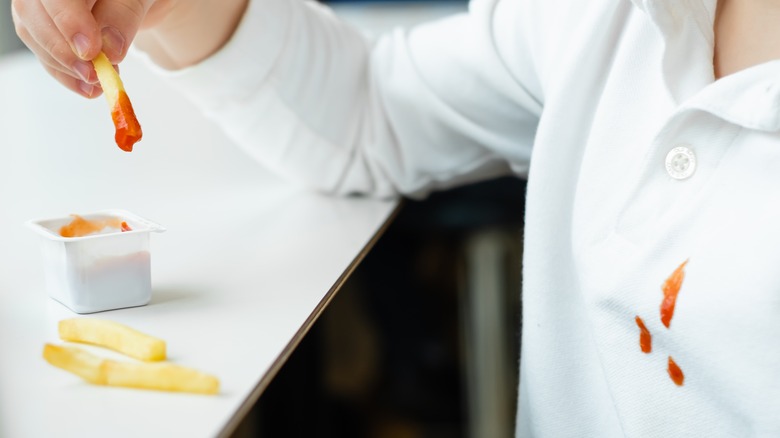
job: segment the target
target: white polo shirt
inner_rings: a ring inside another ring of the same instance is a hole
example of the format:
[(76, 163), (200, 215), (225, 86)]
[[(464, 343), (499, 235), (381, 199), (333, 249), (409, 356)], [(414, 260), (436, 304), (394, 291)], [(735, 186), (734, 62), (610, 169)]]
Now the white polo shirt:
[[(252, 156), (286, 176), (326, 192), (421, 196), (434, 189), (513, 172), (528, 178), (518, 436), (563, 437), (780, 436), (780, 60), (754, 67), (714, 82), (712, 65), (715, 0), (474, 0), (468, 13), (406, 31), (399, 30), (372, 44), (317, 4), (286, 0), (254, 0), (230, 44), (204, 63), (169, 76)], [(660, 319), (664, 282), (687, 259), (669, 328)], [(642, 352), (637, 317), (641, 317), (652, 339), (652, 351)], [(669, 375), (670, 356), (685, 376), (680, 387)]]

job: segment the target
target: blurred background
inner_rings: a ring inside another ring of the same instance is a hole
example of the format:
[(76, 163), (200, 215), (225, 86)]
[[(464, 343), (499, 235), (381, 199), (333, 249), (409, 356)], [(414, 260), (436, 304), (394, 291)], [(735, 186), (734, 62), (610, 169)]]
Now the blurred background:
[[(316, 323), (235, 432), (233, 437), (392, 437), (396, 438), (439, 437), (513, 437), (521, 325), (520, 304), (523, 211), (525, 183), (517, 178), (502, 178), (435, 194), (423, 201), (406, 201), (395, 220)], [(466, 10), (466, 0), (408, 1), (397, 2), (329, 1), (338, 14), (372, 37), (397, 27), (408, 27)], [(25, 49), (16, 37), (10, 14), (10, 0), (0, 0), (0, 69), (3, 55)]]
[(234, 437), (306, 437), (310, 436), (400, 438), (444, 437), (507, 438), (514, 436), (521, 320), (520, 300), (524, 182), (514, 178), (504, 178), (433, 194), (424, 201), (406, 201), (397, 217), (324, 312), (261, 397)]
[(1, 56), (12, 51), (22, 49), (23, 45), (16, 36), (11, 16), (10, 7), (11, 0), (0, 0), (0, 56)]

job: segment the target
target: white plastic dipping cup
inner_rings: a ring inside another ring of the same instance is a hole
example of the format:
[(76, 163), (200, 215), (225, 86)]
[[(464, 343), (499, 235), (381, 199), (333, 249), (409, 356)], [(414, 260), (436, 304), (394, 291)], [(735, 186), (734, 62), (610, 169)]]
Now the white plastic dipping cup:
[(79, 216), (89, 220), (119, 218), (127, 223), (132, 230), (123, 232), (116, 229), (105, 229), (101, 232), (81, 237), (61, 237), (60, 228), (73, 220), (72, 216), (30, 221), (26, 224), (41, 237), (47, 291), (50, 297), (77, 313), (92, 313), (115, 309), (147, 305), (151, 299), (150, 232), (164, 232), (166, 228), (124, 210), (105, 210)]

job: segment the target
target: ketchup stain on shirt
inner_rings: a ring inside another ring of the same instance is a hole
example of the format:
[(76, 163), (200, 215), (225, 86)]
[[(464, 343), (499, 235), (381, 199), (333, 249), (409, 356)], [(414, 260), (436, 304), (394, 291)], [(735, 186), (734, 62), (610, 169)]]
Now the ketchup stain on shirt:
[(682, 386), (684, 379), (684, 375), (681, 369), (676, 363), (670, 355), (668, 361), (668, 373), (674, 383), (678, 386)]
[[(688, 259), (678, 266), (675, 270), (665, 281), (662, 286), (663, 295), (664, 295), (660, 308), (660, 316), (661, 321), (667, 329), (670, 328), (671, 319), (673, 318), (677, 298), (683, 282), (685, 274), (684, 269), (688, 262)], [(640, 336), (639, 343), (642, 352), (649, 354), (652, 350), (652, 338), (650, 333), (641, 317), (637, 315), (635, 321), (640, 330)], [(673, 382), (678, 386), (682, 386), (684, 381), (684, 375), (682, 371), (670, 355), (669, 355), (667, 371)]]
[(652, 338), (650, 333), (646, 327), (641, 317), (637, 316), (636, 315), (635, 320), (640, 330), (640, 340), (639, 340), (641, 351), (645, 353), (650, 353), (652, 350)]
[(685, 274), (684, 269), (689, 260), (686, 260), (670, 275), (662, 285), (662, 289), (664, 296), (660, 309), (661, 322), (668, 328), (670, 327), (670, 323), (674, 313), (677, 297), (682, 285)]

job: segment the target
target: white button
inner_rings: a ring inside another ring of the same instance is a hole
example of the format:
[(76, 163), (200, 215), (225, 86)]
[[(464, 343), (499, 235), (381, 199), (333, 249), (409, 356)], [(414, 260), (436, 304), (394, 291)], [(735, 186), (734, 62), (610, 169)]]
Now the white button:
[(666, 170), (671, 177), (675, 179), (682, 180), (688, 178), (694, 173), (696, 166), (696, 159), (694, 153), (690, 148), (683, 146), (679, 146), (672, 149), (667, 155), (665, 161), (665, 166)]

